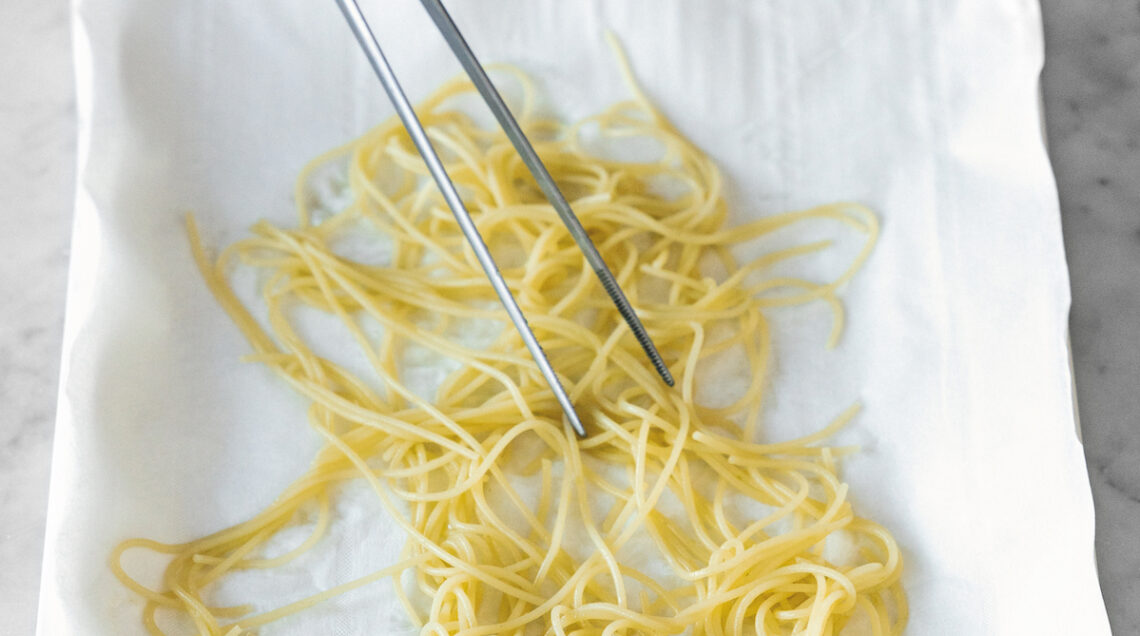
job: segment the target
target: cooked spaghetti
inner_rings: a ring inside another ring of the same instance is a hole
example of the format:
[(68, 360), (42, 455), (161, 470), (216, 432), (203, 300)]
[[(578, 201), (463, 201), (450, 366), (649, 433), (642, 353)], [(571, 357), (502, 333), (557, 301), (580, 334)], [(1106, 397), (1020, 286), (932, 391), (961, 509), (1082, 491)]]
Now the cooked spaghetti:
[[(580, 440), (563, 424), (559, 407), (516, 332), (503, 322), (492, 290), (397, 119), (314, 161), (298, 181), (299, 224), (290, 229), (263, 222), (215, 259), (206, 253), (192, 218), (187, 220), (194, 256), (209, 288), (249, 341), (252, 361), (269, 366), (284, 383), (311, 401), (309, 423), (327, 441), (308, 471), (265, 510), (243, 523), (177, 546), (137, 538), (118, 545), (111, 563), (118, 578), (145, 600), (142, 622), (156, 635), (167, 611), (188, 617), (200, 634), (237, 636), (355, 588), (387, 578), (424, 635), (840, 634), (858, 622), (861, 633), (899, 634), (906, 621), (899, 548), (887, 530), (855, 514), (837, 470), (838, 450), (821, 444), (856, 413), (855, 406), (799, 440), (764, 442), (761, 419), (772, 351), (771, 313), (778, 307), (823, 302), (834, 311), (833, 343), (844, 321), (837, 291), (857, 272), (878, 237), (877, 217), (859, 205), (843, 203), (769, 216), (727, 228), (722, 176), (714, 163), (676, 130), (633, 84), (634, 98), (571, 126), (533, 115), (527, 79), (515, 73), (526, 95), (516, 114), (642, 318), (678, 381), (674, 390), (659, 381), (552, 208), (545, 202), (505, 135), (479, 125), (453, 99), (473, 90), (466, 81), (450, 81), (419, 107), (420, 115), (532, 327), (570, 391), (590, 435)], [(318, 544), (330, 523), (329, 501), (337, 485), (363, 478), (407, 537), (400, 559), (381, 571), (273, 610), (212, 606), (206, 588), (236, 570), (278, 568)], [(826, 283), (773, 273), (780, 264), (828, 249), (828, 242), (802, 242), (738, 263), (733, 247), (784, 230), (834, 222), (863, 245), (843, 272)], [(325, 312), (344, 323), (372, 367), (368, 378), (318, 354), (294, 321), (298, 305)], [(307, 189), (312, 171), (332, 163), (346, 164), (352, 202), (330, 214), (314, 209)], [(360, 222), (386, 236), (382, 263), (354, 261), (336, 250), (338, 237)], [(138, 583), (121, 565), (123, 553), (136, 548), (170, 555), (161, 588)], [(408, 351), (415, 349), (449, 360), (452, 370), (426, 392), (408, 380)], [(311, 535), (288, 553), (266, 557), (266, 542), (312, 508), (318, 511)], [(631, 161), (595, 150), (596, 140), (650, 139), (659, 152), (652, 160)], [(732, 359), (747, 385), (731, 398), (704, 404), (701, 388), (717, 381)], [(263, 301), (243, 304), (229, 281), (235, 266), (261, 270)], [(498, 326), (486, 342), (472, 343), (456, 335), (487, 321)], [(838, 541), (852, 547), (837, 558), (828, 546)]]

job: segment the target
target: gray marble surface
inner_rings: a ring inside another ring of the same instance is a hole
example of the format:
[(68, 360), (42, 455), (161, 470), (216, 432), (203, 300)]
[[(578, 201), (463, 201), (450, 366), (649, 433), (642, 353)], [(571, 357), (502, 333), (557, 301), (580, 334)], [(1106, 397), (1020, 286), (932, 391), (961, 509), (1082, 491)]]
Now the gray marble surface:
[(74, 175), (76, 125), (67, 0), (4, 0), (0, 2), (0, 634), (22, 636), (34, 633), (60, 354)]
[[(1084, 439), (1097, 513), (1097, 554), (1106, 605), (1117, 636), (1140, 635), (1140, 4), (1135, 0), (1043, 0), (1047, 49), (1043, 84), (1051, 152), (1059, 187), (1073, 291), (1072, 343)], [(75, 119), (67, 0), (5, 0), (0, 3), (0, 634), (32, 634), (34, 626), (59, 361), (75, 159)]]
[(1073, 300), (1070, 323), (1072, 347), (1084, 443), (1096, 509), (1098, 565), (1103, 592), (1114, 631), (1118, 636), (1140, 635), (1140, 5), (1134, 0), (1045, 0), (1046, 63), (1043, 81), (1047, 128), (1060, 197)]

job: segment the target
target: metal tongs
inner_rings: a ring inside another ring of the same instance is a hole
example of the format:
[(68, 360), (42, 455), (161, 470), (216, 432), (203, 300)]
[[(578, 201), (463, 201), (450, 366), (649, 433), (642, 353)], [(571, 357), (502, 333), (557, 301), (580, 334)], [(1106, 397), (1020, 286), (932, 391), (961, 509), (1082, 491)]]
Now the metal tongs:
[[(384, 55), (356, 0), (336, 0), (397, 112), (503, 305), (557, 399), (575, 432), (584, 438), (586, 431), (570, 399), (510, 291), (495, 262)], [(595, 246), (465, 40), (439, 0), (420, 0), (423, 5), (528, 168), (546, 197), (560, 217), (660, 376), (671, 387), (674, 380), (651, 339)]]

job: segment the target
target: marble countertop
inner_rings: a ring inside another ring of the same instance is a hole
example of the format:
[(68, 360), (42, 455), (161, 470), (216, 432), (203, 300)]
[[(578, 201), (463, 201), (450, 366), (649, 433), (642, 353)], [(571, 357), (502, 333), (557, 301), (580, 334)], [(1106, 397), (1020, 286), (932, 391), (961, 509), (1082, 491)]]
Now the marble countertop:
[[(1043, 82), (1047, 127), (1060, 196), (1073, 293), (1071, 336), (1085, 448), (1096, 507), (1098, 563), (1105, 602), (1116, 635), (1140, 635), (1140, 4), (1135, 0), (1074, 1), (1044, 0), (1046, 64)], [(33, 634), (42, 548), (66, 280), (75, 158), (75, 113), (67, 0), (6, 0), (0, 6), (0, 208), (0, 405), (0, 626), (3, 633)]]

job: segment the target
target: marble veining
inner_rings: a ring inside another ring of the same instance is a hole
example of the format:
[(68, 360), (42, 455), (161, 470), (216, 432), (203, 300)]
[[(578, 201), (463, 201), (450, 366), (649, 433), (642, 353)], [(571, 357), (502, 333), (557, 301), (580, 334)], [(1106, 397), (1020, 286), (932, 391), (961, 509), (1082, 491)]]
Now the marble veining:
[[(1073, 290), (1071, 337), (1084, 437), (1098, 524), (1097, 553), (1104, 596), (1115, 635), (1140, 635), (1140, 83), (1140, 3), (1135, 0), (1043, 0), (1047, 49), (1043, 88), (1051, 156), (1057, 176)], [(75, 128), (67, 0), (6, 0), (0, 4), (0, 230), (0, 432), (0, 625), (5, 633), (32, 634), (34, 627), (58, 368), (74, 170)]]

